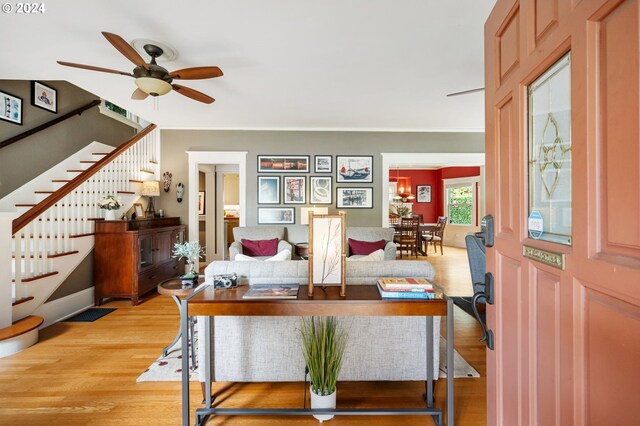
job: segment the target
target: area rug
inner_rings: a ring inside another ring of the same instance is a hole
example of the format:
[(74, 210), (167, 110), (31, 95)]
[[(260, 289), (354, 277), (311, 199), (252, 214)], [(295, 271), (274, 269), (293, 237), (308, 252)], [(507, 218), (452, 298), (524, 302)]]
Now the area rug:
[(91, 308), (84, 311), (66, 319), (62, 322), (93, 322), (102, 317), (116, 310), (116, 308)]
[[(181, 381), (182, 359), (181, 355), (180, 342), (178, 342), (173, 348), (166, 358), (162, 356), (155, 361), (137, 378), (136, 382), (163, 381)], [(455, 367), (454, 378), (476, 378), (480, 377), (479, 373), (454, 349), (454, 363)], [(440, 378), (446, 378), (446, 339), (440, 338)], [(195, 371), (190, 371), (190, 381), (198, 381), (198, 373), (197, 367)], [(197, 343), (197, 330), (195, 339)]]

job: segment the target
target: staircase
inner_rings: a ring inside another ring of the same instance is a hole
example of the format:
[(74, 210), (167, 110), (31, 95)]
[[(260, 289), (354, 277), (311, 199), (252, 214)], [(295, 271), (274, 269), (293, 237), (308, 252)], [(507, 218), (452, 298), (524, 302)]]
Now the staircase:
[[(0, 201), (0, 357), (22, 350), (37, 341), (37, 329), (43, 321), (45, 326), (60, 319), (49, 313), (45, 302), (91, 251), (94, 245), (94, 225), (96, 220), (103, 220), (104, 214), (97, 206), (97, 201), (109, 194), (117, 196), (122, 202), (121, 215), (139, 199), (142, 182), (146, 180), (159, 180), (159, 140), (156, 125), (151, 125), (117, 148), (106, 151), (103, 145), (98, 152), (83, 152), (85, 157), (76, 162), (66, 161), (52, 169), (61, 174), (55, 178), (41, 176)], [(32, 187), (33, 194), (28, 194), (24, 187)]]

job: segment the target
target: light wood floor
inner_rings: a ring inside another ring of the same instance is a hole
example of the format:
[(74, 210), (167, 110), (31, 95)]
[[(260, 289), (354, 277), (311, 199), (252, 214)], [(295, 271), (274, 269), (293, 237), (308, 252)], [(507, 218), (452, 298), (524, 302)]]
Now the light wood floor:
[[(174, 337), (178, 324), (177, 308), (171, 298), (155, 295), (134, 308), (127, 301), (116, 301), (105, 304), (118, 310), (92, 323), (59, 323), (42, 330), (40, 343), (20, 353), (0, 360), (0, 425), (180, 425), (180, 382), (156, 382), (136, 383), (136, 378), (159, 356), (162, 349)], [(480, 379), (455, 379), (456, 425), (486, 425), (485, 349), (479, 341), (480, 328), (470, 316), (456, 309), (455, 318), (455, 348), (482, 374)], [(420, 406), (424, 384), (413, 382), (364, 382), (350, 383), (340, 382), (337, 405), (347, 407), (390, 406), (404, 407)], [(219, 383), (214, 386), (220, 406), (239, 406), (300, 407), (302, 403), (302, 383), (270, 384), (241, 384)], [(437, 279), (451, 295), (471, 295), (471, 287), (465, 250), (445, 247), (445, 256), (431, 254), (426, 258), (437, 268)], [(209, 421), (209, 425), (318, 425), (312, 417), (219, 417)], [(345, 417), (331, 419), (330, 425), (431, 425), (432, 419), (424, 417)], [(191, 386), (193, 411), (200, 405), (200, 385), (195, 381)], [(445, 387), (443, 382), (436, 386), (436, 406), (444, 403)]]

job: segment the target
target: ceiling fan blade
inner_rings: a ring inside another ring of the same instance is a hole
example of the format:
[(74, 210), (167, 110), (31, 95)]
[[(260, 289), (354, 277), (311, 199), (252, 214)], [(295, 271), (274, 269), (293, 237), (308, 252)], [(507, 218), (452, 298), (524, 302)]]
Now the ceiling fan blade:
[(148, 65), (146, 64), (144, 60), (133, 47), (132, 47), (120, 36), (112, 33), (106, 32), (102, 32), (103, 36), (122, 54), (133, 63), (138, 66), (141, 66), (147, 70), (149, 69)]
[(57, 61), (60, 65), (78, 68), (89, 70), (109, 73), (116, 74), (124, 75), (134, 77), (131, 73), (124, 72), (116, 70), (109, 69), (88, 65), (73, 63), (62, 61)]
[(219, 67), (215, 66), (205, 66), (201, 67), (196, 67), (183, 69), (170, 72), (170, 77), (176, 79), (206, 79), (219, 77), (223, 75), (222, 71)]
[(467, 94), (483, 91), (484, 91), (484, 87), (480, 88), (477, 88), (463, 91), (451, 93), (450, 93), (445, 96), (449, 97)]
[(179, 93), (194, 100), (208, 104), (214, 103), (215, 99), (205, 94), (190, 88), (176, 84), (172, 84), (173, 89)]
[(142, 100), (146, 99), (149, 95), (145, 92), (138, 88), (132, 94), (131, 99), (136, 100)]

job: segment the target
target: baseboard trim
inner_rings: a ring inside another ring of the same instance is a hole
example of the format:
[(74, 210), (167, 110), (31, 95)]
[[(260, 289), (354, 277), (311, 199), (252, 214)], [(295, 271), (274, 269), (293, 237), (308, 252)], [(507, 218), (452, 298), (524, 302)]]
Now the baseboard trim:
[(32, 346), (38, 342), (39, 334), (39, 329), (35, 327), (35, 329), (17, 336), (10, 339), (4, 340), (0, 343), (0, 358), (6, 357), (22, 351)]
[(44, 328), (50, 325), (61, 321), (87, 309), (94, 306), (94, 300), (95, 286), (86, 289), (55, 300), (44, 304), (34, 311), (33, 315), (37, 315), (44, 318), (44, 322), (40, 328)]

